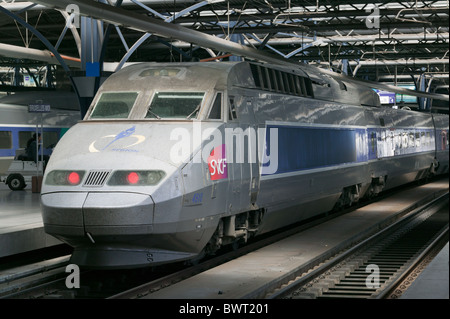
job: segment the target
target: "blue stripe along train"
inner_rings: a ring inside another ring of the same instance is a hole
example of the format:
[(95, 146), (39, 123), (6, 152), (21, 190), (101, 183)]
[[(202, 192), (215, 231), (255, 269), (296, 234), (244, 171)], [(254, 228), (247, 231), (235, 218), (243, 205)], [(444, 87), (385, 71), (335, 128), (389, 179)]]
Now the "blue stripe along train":
[(99, 90), (83, 121), (75, 125), (64, 135), (51, 156), (44, 178), (41, 198), (45, 231), (74, 247), (71, 263), (94, 268), (124, 268), (141, 267), (194, 259), (215, 251), (224, 245), (247, 241), (252, 237), (354, 202), (365, 196), (373, 196), (384, 190), (435, 174), (448, 174), (448, 115), (380, 107), (379, 99), (374, 91), (343, 80), (333, 79), (321, 71), (247, 62), (204, 63), (138, 64), (125, 68), (109, 77)]

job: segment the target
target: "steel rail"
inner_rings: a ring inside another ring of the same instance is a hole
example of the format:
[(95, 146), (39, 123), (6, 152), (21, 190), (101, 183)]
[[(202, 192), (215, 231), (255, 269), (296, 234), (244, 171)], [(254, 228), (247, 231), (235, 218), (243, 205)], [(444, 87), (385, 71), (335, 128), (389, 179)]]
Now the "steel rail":
[[(272, 299), (280, 298), (292, 293), (302, 286), (325, 273), (343, 261), (369, 245), (378, 242), (383, 238), (394, 233), (400, 227), (405, 224), (410, 222), (415, 218), (431, 208), (448, 196), (448, 192), (434, 199), (430, 202), (413, 210), (399, 220), (385, 228), (381, 231), (362, 241), (350, 249), (329, 259), (313, 270), (291, 282), (282, 288), (267, 294), (265, 298)], [(443, 231), (444, 235), (445, 231)]]

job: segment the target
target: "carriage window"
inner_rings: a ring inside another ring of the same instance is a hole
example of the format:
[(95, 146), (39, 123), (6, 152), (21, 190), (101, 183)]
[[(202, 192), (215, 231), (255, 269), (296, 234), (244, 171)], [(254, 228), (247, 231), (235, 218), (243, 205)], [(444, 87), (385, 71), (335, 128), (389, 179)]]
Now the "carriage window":
[(411, 147), (415, 147), (414, 135), (415, 134), (411, 132), (410, 134), (409, 132), (409, 145), (407, 146)]
[[(59, 139), (59, 133), (55, 131), (44, 131), (43, 135), (44, 147), (47, 148), (53, 148), (57, 143)], [(19, 131), (19, 148), (27, 148), (27, 144), (35, 133), (35, 131)]]
[(27, 147), (27, 143), (32, 137), (35, 132), (36, 131), (19, 131), (19, 148), (25, 148)]
[(10, 131), (0, 131), (0, 149), (11, 149), (12, 147), (12, 132)]
[(196, 118), (200, 109), (205, 92), (156, 92), (147, 111), (146, 118), (188, 118), (186, 119)]
[(44, 135), (43, 137), (44, 143), (44, 147), (47, 148), (54, 148), (59, 140), (59, 133), (57, 132), (52, 131), (48, 132), (44, 131)]
[(138, 92), (105, 92), (101, 94), (101, 95), (94, 108), (92, 114), (91, 112), (90, 118), (127, 118), (133, 106), (138, 95)]
[(417, 132), (415, 134), (415, 147), (420, 147), (421, 144), (420, 139), (420, 134), (421, 133)]
[(210, 112), (208, 118), (211, 119), (221, 119), (222, 109), (222, 93), (217, 93), (216, 97), (213, 104)]

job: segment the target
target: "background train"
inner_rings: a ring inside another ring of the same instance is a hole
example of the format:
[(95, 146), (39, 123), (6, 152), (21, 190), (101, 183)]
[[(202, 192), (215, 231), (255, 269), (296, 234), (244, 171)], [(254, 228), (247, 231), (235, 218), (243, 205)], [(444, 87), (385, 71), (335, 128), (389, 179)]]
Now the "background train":
[(222, 246), (240, 241), (357, 201), (364, 196), (372, 196), (384, 190), (434, 174), (448, 173), (448, 116), (380, 107), (379, 98), (373, 90), (348, 82), (337, 80), (316, 70), (246, 62), (137, 64), (113, 74), (102, 85), (84, 119), (65, 134), (53, 152), (44, 177), (41, 199), (45, 231), (74, 247), (71, 262), (83, 266), (98, 268), (129, 268), (155, 265), (190, 259), (215, 251)]
[[(36, 133), (36, 125), (39, 125), (38, 130), (40, 134), (43, 129), (43, 154), (49, 156), (62, 135), (73, 125), (81, 119), (79, 108), (78, 110), (72, 106), (69, 109), (67, 99), (73, 99), (73, 94), (59, 94), (52, 92), (53, 97), (49, 99), (47, 94), (41, 92), (36, 94), (40, 95), (45, 103), (50, 103), (51, 111), (43, 114), (35, 113), (30, 113), (27, 103), (35, 103), (36, 92), (32, 101), (26, 98), (27, 94), (8, 96), (0, 99), (0, 178), (2, 175), (6, 182), (9, 176), (8, 169), (10, 168), (12, 161), (25, 151), (27, 145), (27, 141)], [(18, 190), (26, 186), (22, 182)], [(25, 103), (24, 105), (16, 103)]]

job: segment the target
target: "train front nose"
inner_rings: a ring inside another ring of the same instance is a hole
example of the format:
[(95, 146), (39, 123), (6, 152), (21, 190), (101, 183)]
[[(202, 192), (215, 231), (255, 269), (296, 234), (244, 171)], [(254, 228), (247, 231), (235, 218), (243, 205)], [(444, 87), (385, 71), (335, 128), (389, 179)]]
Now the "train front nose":
[(149, 234), (152, 230), (153, 214), (154, 204), (152, 198), (148, 195), (136, 193), (116, 192), (105, 193), (99, 192), (94, 192), (62, 193), (53, 193), (43, 194), (41, 198), (43, 210), (43, 219), (46, 231), (59, 237), (70, 239), (70, 237), (83, 235), (89, 233), (93, 238), (97, 237), (112, 236), (123, 234)]
[[(97, 192), (55, 192), (41, 195), (41, 199), (45, 231), (50, 234), (75, 247), (71, 262), (81, 265), (111, 265), (111, 260), (128, 261), (132, 264), (139, 264), (148, 263), (148, 257), (143, 253), (137, 255), (127, 249), (125, 243), (138, 243), (143, 237), (147, 236), (153, 232), (153, 217), (154, 203), (150, 195), (128, 192), (111, 192), (107, 193)], [(120, 254), (122, 258), (116, 258), (115, 254)], [(129, 258), (123, 257), (130, 254)], [(92, 251), (98, 252), (92, 255)]]
[(126, 234), (132, 235), (147, 234), (152, 233), (153, 212), (154, 204), (152, 198), (148, 195), (133, 193), (122, 193), (89, 193), (83, 205), (83, 211), (84, 227), (85, 231), (93, 236), (102, 236)]

